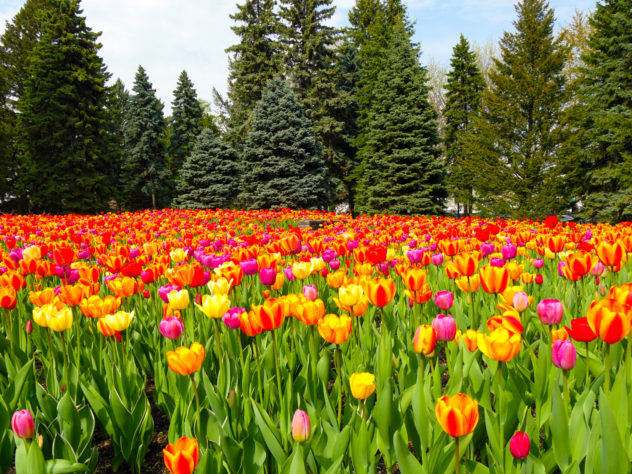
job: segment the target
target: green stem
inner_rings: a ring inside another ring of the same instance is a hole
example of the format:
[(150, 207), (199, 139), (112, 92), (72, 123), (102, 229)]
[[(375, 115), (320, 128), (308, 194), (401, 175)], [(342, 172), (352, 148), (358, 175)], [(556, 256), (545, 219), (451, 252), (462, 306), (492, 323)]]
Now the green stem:
[(340, 347), (338, 344), (336, 347), (336, 367), (338, 387), (338, 418), (337, 416), (338, 427), (340, 430), (341, 419), (341, 415), (342, 393), (342, 380), (340, 372)]
[(66, 347), (65, 340), (63, 332), (61, 332), (60, 335), (61, 336), (62, 348), (64, 362), (63, 375), (63, 385), (67, 385), (68, 383), (68, 361)]
[(459, 437), (455, 437), (455, 474), (459, 474), (460, 455), (459, 452)]
[(503, 427), (501, 418), (502, 402), (502, 362), (498, 361), (498, 387), (497, 406), (497, 410), (499, 430), (499, 440), (500, 450), (499, 450), (501, 458), (501, 466), (505, 465), (504, 464), (504, 438)]
[(200, 404), (197, 386), (194, 380), (194, 374), (190, 374), (190, 378), (193, 385), (195, 398), (196, 402), (196, 412), (197, 426), (197, 430), (201, 438), (201, 436), (200, 411)]
[(287, 435), (286, 431), (284, 398), (282, 390), (281, 381), (279, 362), (279, 356), (276, 338), (276, 332), (272, 333), (275, 366), (277, 383), (278, 393), (280, 405), (281, 415), (280, 414), (281, 422), (281, 427), (283, 442), (283, 446), (285, 450), (285, 448)]
[(568, 383), (567, 378), (568, 380), (568, 375), (566, 370), (562, 369), (563, 379), (563, 394), (564, 400), (567, 405), (571, 403), (570, 402), (568, 387)]
[(262, 405), (263, 403), (262, 381), (261, 379), (262, 363), (262, 359), (258, 345), (256, 337), (252, 340), (254, 341), (255, 354), (257, 365), (257, 371), (256, 369), (258, 381), (259, 401)]
[(214, 319), (215, 326), (216, 332), (216, 337), (218, 354), (219, 364), (219, 372), (222, 372), (222, 368), (223, 356), (220, 338), (220, 334), (219, 321), (218, 319)]
[(611, 365), (610, 354), (610, 344), (606, 344), (605, 369), (605, 393), (608, 394), (610, 393), (610, 369)]
[(586, 354), (585, 363), (586, 367), (585, 372), (585, 382), (587, 386), (590, 382), (590, 378), (589, 361), (589, 343), (585, 341)]
[(478, 322), (476, 319), (475, 307), (474, 300), (474, 294), (475, 294), (472, 290), (470, 284), (470, 276), (467, 276), (468, 286), (469, 292), (468, 294), (470, 302), (471, 312), (470, 319), (470, 323), (473, 329), (478, 330), (479, 328)]
[(9, 312), (9, 310), (5, 308), (5, 314), (7, 322), (7, 330), (9, 338), (11, 350), (12, 354), (14, 351), (14, 342), (11, 324), (11, 320)]
[(311, 325), (310, 328), (311, 335), (310, 339), (311, 359), (312, 376), (316, 376), (317, 357), (316, 340), (316, 325)]

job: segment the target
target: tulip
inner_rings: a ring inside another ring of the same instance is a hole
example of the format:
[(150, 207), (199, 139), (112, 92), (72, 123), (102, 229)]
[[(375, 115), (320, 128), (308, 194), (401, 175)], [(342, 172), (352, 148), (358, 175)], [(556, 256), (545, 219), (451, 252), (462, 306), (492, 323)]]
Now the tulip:
[(119, 332), (126, 330), (129, 326), (131, 322), (134, 317), (134, 311), (130, 312), (120, 311), (114, 314), (103, 316), (103, 321), (113, 330)]
[(503, 268), (506, 262), (503, 258), (493, 257), (490, 260), (490, 266), (498, 268)]
[(281, 326), (285, 319), (285, 314), (282, 305), (278, 302), (269, 302), (268, 304), (260, 305), (252, 305), (252, 312), (254, 316), (259, 322), (260, 326), (266, 331), (271, 331)]
[(296, 303), (296, 317), (304, 324), (308, 326), (315, 325), (325, 314), (326, 310), (323, 300), (317, 299), (314, 301), (308, 301)]
[(442, 396), (438, 401), (435, 410), (435, 414), (443, 430), (449, 435), (455, 438), (465, 436), (472, 432), (479, 420), (478, 403), (465, 394), (459, 393), (451, 397), (447, 395)]
[(553, 344), (557, 341), (561, 341), (568, 340), (569, 336), (568, 332), (567, 332), (565, 327), (562, 327), (558, 329), (552, 329), (551, 332), (551, 343), (554, 343)]
[(541, 274), (537, 274), (535, 278), (535, 283), (538, 285), (542, 285), (543, 283), (543, 275)]
[(443, 311), (447, 311), (452, 307), (454, 300), (453, 294), (449, 291), (444, 290), (436, 293), (434, 299), (436, 305)]
[(624, 338), (630, 332), (630, 319), (623, 305), (615, 299), (606, 298), (602, 300), (591, 303), (587, 315), (587, 320), (591, 330), (601, 339), (608, 344), (614, 344)]
[(304, 285), (303, 288), (303, 294), (305, 298), (311, 301), (317, 300), (318, 296), (318, 291), (316, 286), (314, 285)]
[(450, 315), (439, 314), (432, 322), (432, 326), (435, 330), (437, 334), (437, 340), (442, 341), (453, 341), (456, 334), (456, 323), (453, 317)]
[(458, 344), (459, 340), (462, 340), (464, 345), (470, 352), (475, 352), (478, 348), (478, 332), (472, 329), (469, 329), (464, 333), (459, 334), (459, 330), (455, 336), (455, 340)]
[(245, 312), (245, 308), (237, 307), (232, 307), (226, 312), (222, 318), (223, 322), (227, 326), (231, 329), (236, 329), (240, 327), (239, 315)]
[(16, 291), (13, 287), (8, 287), (0, 286), (0, 307), (7, 310), (11, 310), (15, 308), (17, 302)]
[(550, 325), (556, 325), (560, 323), (563, 315), (564, 307), (560, 301), (556, 299), (543, 299), (538, 303), (537, 308), (537, 313), (539, 317), (543, 324)]
[(570, 370), (576, 365), (577, 352), (571, 341), (567, 340), (557, 340), (552, 347), (552, 361), (554, 365), (565, 370)]
[(486, 257), (492, 254), (496, 251), (495, 244), (488, 242), (483, 242), (481, 245), (481, 252), (483, 257)]
[(521, 348), (521, 335), (516, 333), (510, 333), (506, 328), (499, 328), (492, 331), (489, 335), (481, 333), (477, 335), (478, 348), (489, 358), (499, 361), (507, 362), (517, 355)]
[(544, 265), (544, 259), (534, 259), (533, 262), (534, 267), (537, 269), (541, 269)]
[(292, 435), (294, 440), (300, 443), (308, 440), (311, 434), (311, 423), (308, 415), (304, 410), (297, 409), (294, 414), (292, 421), (291, 426)]
[(512, 437), (510, 441), (510, 451), (514, 458), (519, 459), (523, 459), (527, 457), (529, 453), (530, 449), (530, 440), (528, 434), (521, 431), (517, 431)]
[(511, 244), (506, 244), (508, 245), (503, 245), (501, 252), (505, 260), (510, 260), (516, 257), (517, 253), (517, 248), (516, 246)]
[(175, 310), (182, 310), (188, 307), (190, 300), (189, 292), (186, 288), (181, 290), (173, 290), (167, 294), (169, 305)]
[(312, 269), (312, 262), (296, 262), (291, 266), (294, 277), (300, 280), (303, 280), (310, 276)]
[(443, 254), (439, 253), (440, 254), (433, 254), (431, 258), (431, 263), (436, 266), (438, 266), (442, 265), (444, 258)]
[(29, 319), (26, 324), (25, 329), (26, 334), (31, 334), (33, 330), (33, 328), (32, 321)]
[(258, 271), (258, 267), (257, 260), (252, 258), (253, 259), (250, 259), (239, 262), (239, 266), (240, 266), (242, 270), (244, 275), (253, 275), (257, 273)]
[(352, 307), (359, 303), (362, 298), (363, 294), (363, 290), (361, 286), (353, 284), (348, 285), (340, 287), (338, 291), (339, 291), (339, 295), (340, 301), (344, 306)]
[(416, 330), (413, 340), (413, 348), (416, 353), (425, 355), (427, 357), (433, 357), (437, 338), (437, 332), (432, 325), (420, 325)]
[(619, 241), (612, 243), (603, 241), (597, 247), (597, 255), (599, 259), (605, 266), (610, 268), (613, 272), (617, 270), (624, 258), (626, 253), (624, 245)]
[(396, 288), (395, 282), (391, 278), (384, 279), (380, 278), (376, 278), (367, 282), (367, 286), (369, 302), (374, 305), (382, 308), (391, 302), (395, 294)]
[(202, 305), (196, 304), (196, 307), (202, 311), (207, 318), (218, 319), (223, 317), (230, 307), (230, 301), (227, 295), (223, 294), (216, 295), (204, 295), (202, 299)]
[(456, 255), (454, 259), (454, 263), (460, 275), (466, 277), (471, 277), (476, 273), (478, 265), (478, 259), (474, 255), (467, 253), (469, 254), (460, 254)]
[(340, 316), (333, 314), (327, 314), (318, 321), (318, 331), (322, 338), (331, 343), (336, 344), (341, 344), (347, 341), (351, 332), (352, 326), (352, 322), (350, 317), (344, 314)]
[(170, 283), (167, 283), (169, 284), (163, 286), (158, 289), (158, 294), (164, 303), (169, 303), (168, 294), (173, 291), (179, 291), (180, 287), (177, 286)]
[(503, 293), (508, 284), (509, 274), (505, 268), (499, 268), (489, 265), (485, 265), (479, 272), (481, 285), (486, 293)]
[(476, 274), (470, 277), (462, 277), (455, 280), (456, 285), (460, 290), (468, 293), (472, 292), (476, 292), (480, 287), (480, 278), (478, 274)]
[(207, 286), (213, 295), (228, 295), (231, 289), (232, 285), (232, 281), (227, 280), (226, 278), (220, 277), (214, 281), (212, 280), (207, 283)]
[(370, 373), (353, 373), (349, 380), (351, 390), (353, 397), (359, 400), (364, 400), (371, 396), (376, 391), (375, 380), (375, 375)]
[(35, 430), (35, 426), (33, 418), (29, 410), (23, 409), (25, 410), (16, 411), (13, 415), (11, 419), (11, 426), (13, 431), (17, 437), (25, 439), (29, 439), (33, 437)]
[(274, 284), (276, 280), (276, 270), (273, 268), (262, 268), (259, 272), (259, 277), (262, 284), (266, 286), (270, 286)]
[(426, 285), (427, 275), (426, 271), (419, 269), (411, 269), (401, 276), (404, 284), (408, 290), (413, 291), (418, 291)]
[(286, 278), (290, 281), (292, 281), (296, 280), (296, 276), (294, 275), (292, 267), (288, 266), (289, 267), (284, 268), (284, 274)]
[(566, 330), (572, 339), (579, 342), (590, 342), (597, 338), (597, 336), (590, 327), (587, 317), (571, 319), (571, 329), (566, 325)]
[(205, 351), (203, 346), (197, 342), (194, 342), (189, 349), (185, 346), (177, 348), (175, 351), (167, 351), (167, 360), (169, 368), (174, 372), (186, 376), (198, 371), (200, 369), (205, 357)]
[[(41, 308), (48, 310), (47, 315), (47, 326), (55, 332), (62, 332), (72, 327), (73, 321), (73, 315), (71, 309), (65, 306), (58, 310), (54, 305), (47, 305)], [(35, 311), (34, 309), (34, 320), (35, 318)]]
[(255, 315), (254, 311), (246, 312), (238, 313), (239, 322), (239, 326), (242, 331), (247, 335), (251, 337), (255, 336), (259, 334), (263, 331), (263, 326), (259, 318)]
[(174, 316), (172, 316), (161, 320), (159, 325), (159, 329), (162, 335), (168, 339), (172, 340), (180, 337), (184, 329), (184, 325), (180, 319)]
[(163, 456), (165, 465), (172, 474), (190, 474), (194, 472), (199, 460), (199, 449), (197, 440), (194, 438), (182, 437), (173, 444), (168, 444), (163, 451)]

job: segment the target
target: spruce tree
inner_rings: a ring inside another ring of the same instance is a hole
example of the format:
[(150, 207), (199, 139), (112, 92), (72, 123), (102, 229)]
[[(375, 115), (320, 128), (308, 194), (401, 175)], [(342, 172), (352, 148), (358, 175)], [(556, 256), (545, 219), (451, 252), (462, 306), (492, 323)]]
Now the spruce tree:
[(501, 58), (494, 61), (496, 66), (490, 74), (490, 86), (484, 93), (479, 117), (474, 121), (472, 133), (468, 133), (462, 148), (476, 194), (476, 205), (482, 211), (497, 215), (540, 217), (562, 210), (566, 205), (553, 191), (560, 178), (558, 154), (563, 141), (562, 116), (567, 97), (563, 70), (569, 51), (554, 34), (554, 13), (545, 0), (523, 0), (515, 6), (518, 16), (513, 33), (506, 32), (500, 42)]
[(112, 197), (120, 208), (123, 197), (123, 172), (122, 168), (125, 160), (124, 152), (125, 148), (125, 125), (130, 96), (123, 83), (119, 78), (112, 86), (107, 88), (106, 97), (106, 104), (107, 124), (106, 129), (108, 145), (108, 161), (110, 164), (109, 173), (109, 179), (112, 186)]
[(478, 115), (482, 94), (486, 86), (485, 81), (477, 65), (476, 56), (465, 37), (461, 34), (459, 43), (454, 47), (451, 62), (451, 71), (447, 74), (446, 91), (446, 102), (443, 112), (445, 123), (445, 135), (444, 140), (448, 170), (448, 183), (450, 192), (457, 204), (462, 205), (464, 213), (468, 215), (472, 212), (473, 195), (472, 176), (467, 172), (470, 167), (464, 162), (467, 156), (463, 154), (463, 138), (470, 128), (474, 119)]
[(628, 0), (606, 0), (598, 4), (590, 22), (593, 31), (588, 40), (588, 52), (582, 56), (583, 65), (579, 70), (577, 103), (570, 111), (571, 127), (569, 137), (565, 182), (568, 190), (565, 197), (572, 201), (574, 196), (581, 197), (583, 217), (592, 220), (618, 222), (624, 220), (632, 220), (632, 9)]
[(172, 104), (171, 132), (168, 150), (170, 172), (173, 178), (177, 179), (180, 169), (202, 128), (201, 124), (203, 113), (202, 108), (197, 98), (197, 94), (185, 70), (183, 70), (179, 77)]
[(256, 104), (250, 129), (243, 144), (241, 167), (241, 192), (239, 198), (244, 207), (252, 209), (278, 207), (303, 208), (321, 207), (326, 203), (327, 193), (326, 167), (321, 158), (319, 147), (310, 122), (305, 116), (302, 106), (291, 90), (287, 82), (279, 78), (274, 78), (266, 85), (261, 101)]
[(229, 55), (228, 113), (227, 124), (227, 135), (229, 140), (236, 143), (243, 139), (248, 129), (252, 111), (256, 103), (261, 99), (263, 90), (268, 81), (279, 73), (281, 69), (280, 45), (278, 40), (279, 28), (278, 18), (274, 12), (275, 0), (246, 0), (244, 4), (237, 6), (238, 12), (229, 17), (240, 24), (231, 28), (239, 38), (239, 43), (230, 47), (226, 51)]
[(156, 96), (154, 90), (144, 69), (140, 65), (135, 77), (133, 89), (134, 94), (130, 97), (127, 117), (125, 123), (125, 146), (126, 160), (123, 166), (123, 178), (126, 206), (132, 209), (155, 208), (169, 205), (168, 196), (169, 172), (166, 165), (165, 134), (165, 122), (163, 114), (163, 105)]
[(228, 208), (235, 199), (239, 191), (239, 171), (238, 155), (235, 150), (215, 137), (211, 130), (205, 129), (200, 134), (189, 155), (182, 166), (179, 179), (177, 183), (177, 191), (174, 203), (177, 207), (201, 209)]
[(104, 157), (106, 144), (104, 129), (106, 124), (105, 105), (105, 83), (107, 76), (106, 68), (98, 53), (100, 45), (97, 41), (99, 34), (92, 32), (81, 13), (78, 0), (54, 0), (53, 8), (41, 11), (42, 35), (29, 56), (28, 76), (25, 80), (23, 92), (18, 101), (20, 133), (20, 146), (24, 159), (19, 179), (29, 198), (31, 211), (67, 212), (87, 212), (105, 208), (110, 191), (107, 175), (109, 164)]
[(361, 210), (371, 213), (422, 214), (441, 214), (446, 191), (444, 180), (444, 168), (440, 156), (437, 115), (428, 100), (429, 89), (426, 83), (426, 70), (419, 65), (419, 48), (412, 44), (404, 25), (400, 23), (393, 28), (390, 44), (386, 54), (383, 70), (378, 74), (375, 85), (374, 100), (367, 114), (367, 127), (363, 131), (363, 147), (359, 149), (359, 155), (363, 161), (364, 173), (362, 179), (364, 191)]

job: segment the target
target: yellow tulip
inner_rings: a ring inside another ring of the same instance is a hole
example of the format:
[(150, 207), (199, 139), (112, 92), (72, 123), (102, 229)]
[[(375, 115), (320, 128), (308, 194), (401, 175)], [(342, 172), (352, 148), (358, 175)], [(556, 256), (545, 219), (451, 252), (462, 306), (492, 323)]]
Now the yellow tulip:
[(181, 290), (174, 290), (168, 293), (168, 299), (170, 307), (175, 310), (182, 310), (188, 307), (190, 300), (189, 293), (187, 289), (183, 289)]
[(365, 400), (374, 393), (376, 389), (375, 383), (375, 375), (370, 373), (355, 373), (351, 375), (349, 381), (350, 385), (352, 394), (356, 399), (361, 400)]
[(204, 295), (202, 301), (202, 305), (195, 304), (208, 318), (218, 319), (223, 317), (226, 312), (230, 309), (230, 301), (227, 295), (223, 294), (217, 295)]
[(102, 318), (107, 325), (108, 326), (115, 331), (121, 332), (127, 329), (131, 323), (131, 322), (134, 317), (134, 311), (130, 312), (120, 311), (113, 314), (107, 315)]

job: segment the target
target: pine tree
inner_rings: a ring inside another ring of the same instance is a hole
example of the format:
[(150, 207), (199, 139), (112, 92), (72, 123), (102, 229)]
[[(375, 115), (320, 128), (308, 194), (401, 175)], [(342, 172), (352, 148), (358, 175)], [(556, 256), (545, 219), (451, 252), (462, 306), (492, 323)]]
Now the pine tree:
[(424, 214), (434, 214), (442, 212), (442, 203), (446, 194), (443, 165), (439, 158), (440, 154), (437, 115), (428, 100), (429, 89), (426, 83), (426, 70), (419, 65), (419, 48), (412, 44), (404, 25), (400, 23), (393, 28), (390, 45), (385, 58), (383, 70), (377, 75), (375, 99), (367, 114), (367, 127), (363, 132), (363, 147), (358, 150), (364, 165), (362, 210), (369, 213)]
[(238, 154), (234, 149), (222, 142), (208, 129), (204, 129), (198, 137), (193, 147), (190, 155), (186, 159), (181, 169), (180, 177), (177, 183), (177, 194), (174, 202), (177, 207), (184, 208), (199, 208), (203, 209), (228, 208), (234, 202), (239, 191), (239, 172)]
[(168, 190), (169, 173), (166, 166), (165, 135), (165, 122), (163, 114), (163, 105), (156, 96), (154, 90), (144, 69), (140, 65), (135, 77), (133, 89), (134, 94), (130, 97), (127, 117), (125, 124), (125, 145), (126, 161), (123, 166), (123, 180), (127, 208), (138, 209), (161, 206), (168, 206)]
[(581, 213), (586, 219), (616, 222), (632, 219), (632, 9), (628, 0), (606, 0), (598, 4), (590, 21), (592, 32), (588, 40), (588, 52), (581, 57), (585, 66), (579, 68), (579, 88), (577, 96), (578, 103), (571, 109), (570, 118), (572, 127), (568, 144), (566, 185), (569, 192), (565, 197), (571, 201), (576, 192), (582, 197)]
[(327, 193), (326, 168), (320, 156), (319, 146), (313, 131), (312, 125), (305, 116), (302, 106), (285, 81), (279, 78), (270, 80), (264, 91), (262, 98), (255, 108), (251, 125), (243, 146), (241, 173), (241, 193), (239, 197), (244, 207), (252, 209), (277, 207), (306, 208), (321, 207), (326, 203)]
[(472, 212), (473, 193), (472, 177), (468, 172), (469, 166), (463, 162), (466, 157), (462, 152), (463, 138), (470, 128), (474, 119), (478, 113), (482, 94), (486, 86), (485, 81), (478, 68), (475, 55), (465, 37), (461, 34), (459, 43), (454, 47), (451, 62), (451, 70), (448, 74), (445, 88), (447, 92), (443, 115), (445, 119), (445, 135), (444, 140), (448, 170), (448, 183), (450, 191), (456, 203), (463, 205), (464, 213), (468, 215)]
[(559, 211), (566, 206), (554, 191), (560, 172), (558, 154), (563, 138), (561, 119), (567, 96), (563, 71), (568, 51), (560, 39), (554, 36), (554, 13), (545, 0), (523, 0), (516, 5), (517, 17), (514, 33), (506, 32), (500, 42), (501, 60), (495, 60), (496, 67), (490, 74), (491, 86), (484, 92), (480, 116), (474, 121), (472, 133), (468, 133), (462, 148), (466, 163), (469, 163), (478, 207), (485, 212), (501, 215), (540, 217)]
[(20, 146), (24, 160), (19, 180), (29, 197), (32, 211), (69, 212), (95, 211), (106, 207), (111, 188), (106, 175), (109, 164), (103, 157), (106, 143), (103, 131), (106, 123), (105, 108), (105, 83), (107, 76), (106, 68), (98, 53), (100, 45), (97, 41), (99, 34), (93, 32), (86, 24), (77, 0), (55, 0), (52, 9), (41, 11), (42, 35), (29, 56), (28, 76), (18, 103), (21, 134)]
[(112, 197), (116, 202), (119, 208), (124, 197), (123, 190), (123, 171), (125, 143), (125, 125), (130, 96), (123, 83), (119, 78), (112, 86), (107, 88), (106, 97), (106, 104), (107, 124), (106, 128), (108, 145), (109, 179), (113, 188), (112, 193)]
[(171, 136), (168, 151), (170, 172), (173, 178), (177, 180), (181, 166), (188, 155), (202, 129), (201, 125), (203, 113), (202, 108), (197, 98), (197, 94), (186, 72), (183, 70), (179, 77), (172, 104)]
[(246, 0), (244, 4), (237, 6), (239, 11), (229, 17), (241, 25), (230, 27), (239, 38), (239, 43), (228, 48), (226, 52), (230, 54), (229, 59), (228, 109), (227, 128), (228, 139), (233, 142), (240, 142), (244, 137), (249, 127), (252, 112), (257, 102), (261, 99), (263, 90), (268, 81), (279, 73), (281, 68), (280, 46), (278, 40), (279, 26), (278, 19), (274, 12), (275, 0)]

